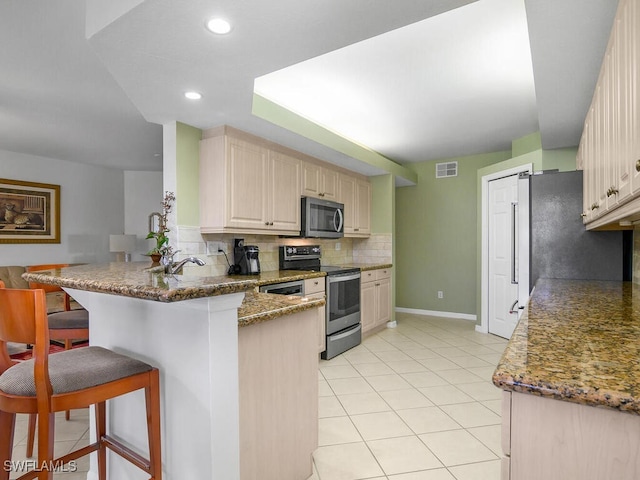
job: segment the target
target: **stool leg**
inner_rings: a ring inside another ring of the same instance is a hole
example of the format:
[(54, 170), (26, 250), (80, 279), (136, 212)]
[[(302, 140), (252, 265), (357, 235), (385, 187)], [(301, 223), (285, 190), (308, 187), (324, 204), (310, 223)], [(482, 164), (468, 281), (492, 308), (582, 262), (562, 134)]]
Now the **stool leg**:
[[(53, 413), (46, 414), (38, 414), (38, 465), (53, 465), (54, 453), (54, 442), (55, 414)], [(53, 480), (53, 470), (50, 468), (41, 470), (37, 477), (40, 480)]]
[(150, 372), (150, 385), (145, 388), (146, 407), (147, 417), (148, 439), (149, 444), (151, 476), (150, 480), (162, 480), (161, 438), (160, 417), (160, 410), (159, 371), (155, 369)]
[(11, 460), (12, 456), (15, 422), (15, 414), (6, 412), (0, 411), (0, 460), (2, 463), (0, 466), (0, 480), (8, 480), (12, 469), (4, 463)]
[(105, 402), (101, 402), (95, 405), (96, 438), (98, 445), (97, 455), (98, 465), (98, 480), (106, 480), (106, 447), (103, 442), (103, 438), (106, 434), (106, 406)]
[(28, 427), (28, 433), (26, 449), (26, 454), (27, 458), (31, 458), (33, 456), (33, 452), (35, 439), (35, 432), (36, 428), (37, 414), (29, 414)]

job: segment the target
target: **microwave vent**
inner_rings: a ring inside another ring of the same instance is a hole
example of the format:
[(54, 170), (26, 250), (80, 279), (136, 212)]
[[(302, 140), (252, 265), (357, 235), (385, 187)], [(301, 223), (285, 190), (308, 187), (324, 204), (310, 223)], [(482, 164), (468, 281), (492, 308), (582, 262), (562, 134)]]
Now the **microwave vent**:
[(447, 162), (443, 163), (436, 163), (436, 178), (440, 178), (453, 177), (457, 176), (458, 168), (458, 162)]

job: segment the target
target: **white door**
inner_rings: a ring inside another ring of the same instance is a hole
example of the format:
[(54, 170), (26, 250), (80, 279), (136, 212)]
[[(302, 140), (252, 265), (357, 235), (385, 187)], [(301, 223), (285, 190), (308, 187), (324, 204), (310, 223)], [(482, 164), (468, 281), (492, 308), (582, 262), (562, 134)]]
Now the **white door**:
[(513, 175), (495, 180), (489, 182), (488, 257), (488, 295), (488, 332), (506, 338), (510, 338), (517, 323), (518, 317), (518, 308), (515, 304), (518, 298), (517, 269), (517, 241), (518, 175)]

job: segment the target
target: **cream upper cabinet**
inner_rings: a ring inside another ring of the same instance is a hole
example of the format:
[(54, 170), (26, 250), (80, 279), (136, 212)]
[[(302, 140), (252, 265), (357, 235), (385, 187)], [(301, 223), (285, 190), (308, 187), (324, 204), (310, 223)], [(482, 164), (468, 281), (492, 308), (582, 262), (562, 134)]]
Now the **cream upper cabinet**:
[(302, 195), (320, 198), (327, 200), (337, 201), (338, 195), (338, 172), (329, 168), (324, 167), (314, 163), (302, 161), (301, 168), (301, 173)]
[(582, 137), (578, 151), (577, 166), (584, 168), (584, 206), (583, 217), (588, 229), (625, 224), (640, 217), (640, 138), (638, 134), (640, 107), (640, 0), (621, 0), (619, 4), (591, 105), (586, 118)]
[(368, 237), (371, 233), (371, 187), (368, 181), (352, 176), (341, 173), (339, 175), (339, 192), (338, 201), (344, 204), (344, 234), (348, 237)]
[(300, 160), (269, 149), (250, 141), (225, 135), (202, 139), (200, 147), (200, 202), (201, 232), (206, 233), (225, 233), (299, 234), (300, 229)]

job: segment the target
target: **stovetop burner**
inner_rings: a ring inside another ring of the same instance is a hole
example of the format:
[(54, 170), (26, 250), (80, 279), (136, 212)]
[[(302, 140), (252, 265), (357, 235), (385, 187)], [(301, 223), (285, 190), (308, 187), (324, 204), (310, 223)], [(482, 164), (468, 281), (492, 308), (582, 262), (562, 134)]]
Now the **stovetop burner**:
[(295, 270), (318, 271), (327, 273), (327, 275), (336, 275), (361, 271), (358, 267), (326, 265), (322, 267), (320, 262), (321, 254), (321, 250), (319, 245), (312, 245), (310, 246), (280, 246), (279, 251), (279, 266), (280, 270)]

